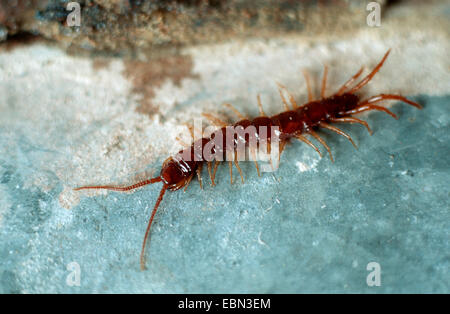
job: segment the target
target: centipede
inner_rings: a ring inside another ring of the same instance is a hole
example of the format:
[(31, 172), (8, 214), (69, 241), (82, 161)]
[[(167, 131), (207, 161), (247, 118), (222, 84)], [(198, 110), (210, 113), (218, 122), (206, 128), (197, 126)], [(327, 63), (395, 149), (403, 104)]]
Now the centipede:
[[(229, 127), (240, 128), (254, 127), (251, 136), (256, 139), (257, 145), (266, 131), (269, 150), (272, 139), (270, 135), (273, 128), (278, 130), (277, 136), (280, 154), (285, 149), (285, 144), (294, 139), (303, 142), (312, 148), (322, 157), (321, 150), (309, 139), (314, 139), (324, 147), (328, 153), (332, 162), (334, 161), (332, 153), (330, 148), (317, 132), (321, 129), (327, 129), (346, 138), (357, 148), (352, 138), (346, 133), (332, 124), (358, 124), (364, 126), (371, 136), (373, 132), (367, 122), (353, 116), (362, 112), (375, 111), (383, 112), (398, 120), (398, 116), (385, 107), (376, 104), (385, 100), (394, 100), (403, 102), (422, 110), (421, 105), (398, 94), (380, 94), (362, 99), (360, 90), (371, 81), (381, 68), (390, 54), (390, 48), (367, 76), (359, 79), (365, 68), (362, 67), (352, 76), (332, 95), (326, 97), (328, 66), (324, 66), (320, 92), (320, 98), (314, 99), (308, 72), (304, 71), (308, 101), (302, 105), (298, 105), (291, 93), (282, 84), (278, 84), (281, 101), (285, 111), (275, 115), (269, 116), (265, 114), (259, 94), (256, 98), (260, 115), (252, 119), (246, 117), (230, 104), (225, 104), (236, 113), (240, 120), (233, 124), (227, 124), (218, 118), (208, 114), (202, 114), (215, 125), (221, 126), (217, 130), (208, 136), (192, 141), (192, 143), (164, 161), (158, 176), (144, 180), (128, 186), (100, 185), (84, 186), (75, 188), (76, 191), (88, 189), (103, 189), (124, 192), (130, 191), (150, 184), (161, 183), (163, 184), (148, 221), (140, 253), (140, 269), (145, 271), (147, 242), (155, 215), (167, 191), (176, 191), (187, 188), (196, 174), (202, 188), (202, 168), (206, 164), (212, 187), (216, 185), (215, 181), (217, 166), (227, 159), (230, 175), (230, 183), (233, 183), (232, 168), (236, 167), (243, 183), (244, 179), (234, 150), (240, 145), (249, 146), (249, 135), (235, 137), (232, 145), (219, 145), (211, 147), (210, 142), (218, 138), (218, 134), (224, 134)], [(213, 160), (205, 156), (207, 145), (214, 154)], [(253, 160), (259, 177), (261, 175), (258, 162)], [(189, 128), (192, 138), (194, 132)]]

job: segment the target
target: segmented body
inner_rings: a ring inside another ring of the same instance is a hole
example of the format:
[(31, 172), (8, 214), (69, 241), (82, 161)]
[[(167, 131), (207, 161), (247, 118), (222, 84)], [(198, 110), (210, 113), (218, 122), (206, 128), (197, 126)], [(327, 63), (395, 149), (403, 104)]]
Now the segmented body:
[[(341, 117), (349, 110), (356, 108), (360, 98), (354, 94), (345, 93), (320, 100), (310, 102), (304, 105), (291, 110), (285, 111), (271, 117), (262, 116), (251, 119), (243, 119), (230, 126), (225, 126), (213, 133), (212, 136), (202, 138), (193, 142), (191, 146), (178, 152), (174, 158), (169, 158), (162, 168), (160, 175), (163, 182), (167, 185), (169, 190), (177, 190), (185, 186), (190, 178), (191, 178), (207, 159), (202, 155), (194, 156), (195, 152), (205, 152), (205, 148), (214, 136), (226, 134), (228, 128), (234, 129), (238, 127), (246, 128), (252, 126), (255, 133), (250, 135), (257, 139), (267, 138), (270, 143), (271, 128), (276, 127), (280, 131), (279, 138), (282, 142), (305, 133), (309, 133), (325, 122), (332, 122), (331, 120)], [(236, 139), (235, 145), (230, 149), (236, 149), (239, 141), (248, 146), (249, 143), (248, 138)], [(262, 125), (266, 128), (261, 132), (267, 132), (267, 134), (260, 134)], [(226, 147), (225, 136), (222, 136), (224, 142), (221, 147)], [(223, 155), (227, 154), (224, 148)], [(226, 160), (225, 156), (220, 160)], [(189, 159), (184, 157), (189, 155)]]
[[(258, 95), (258, 103), (261, 115), (253, 119), (246, 118), (234, 109), (242, 119), (232, 125), (232, 128), (254, 126), (254, 135), (257, 139), (262, 138), (261, 127), (266, 127), (264, 132), (268, 132), (265, 137), (270, 141), (271, 128), (275, 127), (279, 130), (278, 139), (281, 144), (281, 153), (286, 142), (293, 138), (299, 139), (313, 148), (320, 154), (320, 150), (303, 135), (310, 135), (327, 148), (332, 161), (331, 150), (325, 142), (314, 130), (325, 128), (335, 132), (347, 138), (356, 146), (350, 136), (339, 129), (331, 125), (331, 123), (357, 123), (364, 126), (372, 133), (368, 125), (365, 121), (352, 117), (353, 114), (373, 110), (382, 111), (397, 119), (395, 114), (385, 108), (374, 104), (383, 100), (399, 100), (421, 109), (420, 105), (400, 95), (388, 94), (380, 94), (361, 101), (359, 96), (354, 93), (360, 89), (368, 83), (379, 70), (389, 54), (389, 49), (382, 59), (370, 73), (354, 86), (349, 87), (359, 76), (363, 72), (363, 67), (343, 85), (336, 93), (329, 97), (325, 97), (327, 69), (325, 66), (320, 99), (313, 100), (308, 76), (305, 74), (308, 91), (308, 103), (298, 107), (293, 97), (289, 94), (290, 106), (279, 89), (286, 111), (270, 117), (265, 115)], [(78, 188), (74, 190), (91, 189), (106, 189), (118, 191), (128, 191), (149, 184), (162, 182), (163, 186), (155, 205), (148, 223), (142, 246), (140, 259), (141, 269), (145, 269), (145, 247), (154, 216), (167, 190), (175, 191), (183, 187), (187, 187), (196, 173), (201, 184), (201, 172), (203, 164), (207, 161), (209, 174), (213, 185), (216, 170), (218, 163), (214, 164), (214, 172), (211, 171), (211, 162), (204, 157), (205, 146), (219, 133), (225, 135), (227, 128), (224, 123), (219, 121), (222, 127), (215, 132), (209, 137), (204, 137), (193, 142), (189, 147), (178, 152), (174, 157), (170, 157), (163, 163), (160, 176), (125, 187), (109, 186), (87, 186)], [(244, 136), (236, 139), (231, 147), (219, 152), (225, 155), (236, 149), (239, 143), (249, 146), (248, 138)], [(232, 183), (232, 162), (240, 171), (242, 182), (243, 178), (237, 159), (233, 161), (228, 160)], [(256, 167), (259, 175), (258, 165), (255, 160)]]

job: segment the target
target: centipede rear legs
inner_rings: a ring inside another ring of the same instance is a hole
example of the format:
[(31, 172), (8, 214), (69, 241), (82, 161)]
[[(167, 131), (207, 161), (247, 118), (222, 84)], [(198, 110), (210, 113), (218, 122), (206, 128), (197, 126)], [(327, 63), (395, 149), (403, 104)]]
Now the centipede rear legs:
[(370, 135), (374, 134), (373, 133), (373, 132), (366, 121), (354, 117), (348, 116), (346, 117), (336, 118), (332, 118), (331, 117), (330, 122), (337, 123), (345, 123), (356, 124), (360, 124), (366, 127)]
[(373, 104), (385, 100), (399, 100), (409, 104), (419, 109), (423, 107), (416, 103), (411, 101), (404, 97), (400, 95), (390, 94), (380, 94), (371, 97), (368, 99), (361, 102), (358, 107), (350, 111), (346, 112), (346, 114), (351, 114), (360, 113), (365, 111), (374, 110), (382, 111), (392, 116), (393, 118), (398, 119), (396, 115), (386, 108), (379, 106)]

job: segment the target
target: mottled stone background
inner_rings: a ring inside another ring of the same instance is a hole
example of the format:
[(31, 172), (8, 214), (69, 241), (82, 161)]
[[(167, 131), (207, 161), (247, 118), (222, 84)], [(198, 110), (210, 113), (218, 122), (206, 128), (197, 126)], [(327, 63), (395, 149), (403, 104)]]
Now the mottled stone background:
[[(93, 292), (241, 293), (350, 292), (377, 293), (398, 292), (450, 292), (449, 203), (450, 163), (449, 124), (450, 80), (449, 1), (398, 1), (382, 5), (381, 27), (367, 26), (365, 4), (357, 5), (357, 1), (301, 2), (293, 7), (283, 6), (283, 14), (293, 16), (291, 28), (276, 20), (247, 26), (242, 17), (233, 16), (215, 1), (195, 2), (169, 1), (187, 21), (207, 9), (223, 15), (215, 20), (213, 35), (195, 36), (201, 31), (186, 26), (186, 36), (175, 37), (175, 29), (168, 29), (169, 42), (160, 42), (150, 35), (152, 28), (145, 28), (139, 38), (129, 29), (121, 38), (108, 23), (102, 33), (89, 32), (89, 20), (110, 13), (135, 12), (136, 19), (153, 18), (141, 1), (136, 12), (126, 6), (127, 1), (84, 1), (83, 10), (99, 9), (101, 14), (89, 16), (79, 30), (64, 25), (64, 17), (53, 21), (48, 12), (63, 12), (59, 1), (17, 1), (24, 9), (11, 13), (2, 1), (0, 19), (4, 40), (0, 47), (0, 293)], [(188, 138), (185, 124), (207, 111), (232, 122), (237, 118), (220, 105), (228, 101), (250, 116), (257, 115), (256, 94), (260, 94), (266, 113), (275, 114), (283, 109), (275, 82), (284, 83), (300, 104), (306, 100), (306, 87), (300, 71), (307, 69), (318, 83), (325, 63), (329, 66), (329, 95), (364, 64), (367, 73), (390, 47), (393, 51), (379, 73), (361, 92), (361, 98), (383, 92), (400, 93), (424, 105), (423, 111), (395, 102), (385, 102), (399, 116), (399, 121), (379, 112), (360, 115), (374, 128), (373, 137), (361, 126), (339, 126), (353, 137), (359, 147), (356, 151), (346, 139), (326, 131), (320, 133), (333, 149), (335, 164), (299, 141), (291, 143), (283, 154), (279, 171), (258, 177), (252, 163), (242, 163), (246, 182), (241, 184), (235, 169), (235, 183), (230, 187), (227, 167), (219, 167), (216, 188), (206, 184), (203, 191), (195, 180), (186, 192), (168, 193), (158, 211), (147, 251), (147, 271), (139, 271), (139, 252), (146, 225), (161, 185), (156, 184), (128, 193), (97, 191), (73, 191), (74, 187), (89, 184), (128, 184), (157, 173), (163, 160), (180, 148), (175, 137)], [(381, 264), (381, 287), (369, 287), (366, 282), (368, 262)], [(80, 286), (67, 285), (68, 264), (76, 262), (81, 268)], [(219, 26), (226, 28), (232, 20), (245, 25), (233, 33), (220, 33)], [(320, 14), (334, 15), (336, 24), (320, 26)], [(269, 0), (252, 10), (276, 14), (265, 7), (274, 4)], [(305, 10), (318, 19), (301, 23)], [(247, 1), (230, 1), (231, 7)], [(340, 20), (346, 14), (352, 19)]]
[[(232, 39), (245, 39), (257, 36), (261, 38), (271, 38), (282, 35), (295, 34), (321, 35), (332, 36), (358, 29), (365, 20), (366, 4), (359, 0), (263, 0), (256, 1), (246, 0), (154, 0), (150, 1), (130, 0), (79, 0), (82, 23), (76, 27), (68, 27), (67, 19), (70, 12), (67, 8), (68, 0), (18, 0), (0, 2), (0, 40), (10, 37), (34, 34), (56, 42), (61, 46), (72, 51), (100, 51), (123, 55), (141, 53), (160, 56), (177, 50), (181, 47), (192, 44), (221, 42)], [(388, 1), (378, 1), (383, 5)]]

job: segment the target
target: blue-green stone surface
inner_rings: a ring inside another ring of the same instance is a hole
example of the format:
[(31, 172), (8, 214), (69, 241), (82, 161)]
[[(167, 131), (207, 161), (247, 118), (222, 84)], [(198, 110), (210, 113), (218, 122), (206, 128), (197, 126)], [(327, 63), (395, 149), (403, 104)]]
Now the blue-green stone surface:
[[(278, 171), (258, 177), (252, 162), (241, 163), (247, 181), (242, 185), (234, 168), (235, 183), (230, 187), (227, 167), (219, 167), (216, 188), (206, 183), (203, 192), (196, 181), (184, 192), (168, 192), (156, 216), (147, 250), (147, 271), (139, 271), (139, 253), (149, 215), (160, 190), (160, 184), (145, 187), (131, 194), (111, 193), (93, 197), (82, 196), (81, 203), (69, 210), (61, 207), (57, 199), (63, 187), (60, 181), (50, 192), (24, 186), (29, 173), (37, 170), (41, 161), (56, 153), (31, 142), (19, 123), (14, 128), (14, 99), (8, 99), (11, 122), (7, 128), (0, 125), (0, 185), (3, 204), (9, 204), (0, 224), (0, 293), (86, 292), (129, 293), (137, 292), (158, 293), (269, 293), (328, 292), (387, 293), (391, 292), (450, 293), (449, 198), (450, 168), (450, 140), (449, 135), (450, 97), (422, 96), (410, 97), (424, 105), (423, 111), (398, 102), (391, 107), (399, 117), (398, 122), (382, 112), (374, 112), (365, 117), (375, 132), (371, 137), (361, 125), (341, 125), (341, 129), (350, 133), (358, 146), (358, 151), (344, 138), (326, 131), (321, 132), (336, 158), (333, 164), (327, 155), (320, 159), (317, 153), (303, 143), (294, 142), (285, 149)], [(370, 272), (365, 268), (369, 262), (378, 262), (381, 268), (381, 286), (368, 287), (366, 279)], [(71, 272), (66, 266), (73, 261), (80, 265), (80, 286), (68, 286), (67, 279)], [(63, 138), (65, 125), (59, 126)], [(55, 174), (48, 175), (59, 181)]]

